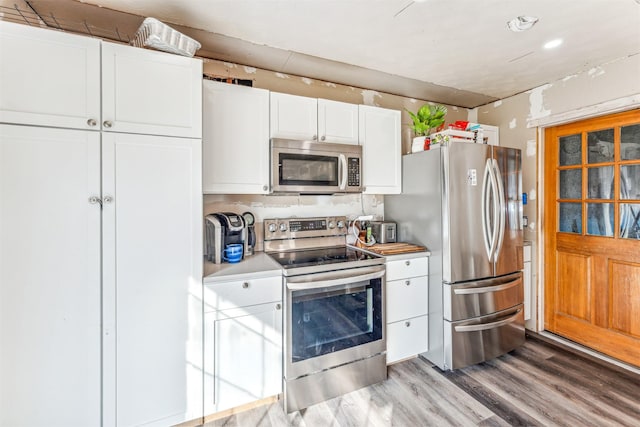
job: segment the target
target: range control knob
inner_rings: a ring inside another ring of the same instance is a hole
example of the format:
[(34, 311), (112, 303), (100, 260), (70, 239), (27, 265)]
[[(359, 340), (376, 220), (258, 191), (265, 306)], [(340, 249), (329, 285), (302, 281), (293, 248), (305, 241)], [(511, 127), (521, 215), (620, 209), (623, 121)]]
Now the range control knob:
[(287, 229), (287, 224), (285, 223), (280, 223), (279, 228), (279, 229), (281, 232), (285, 232)]
[(340, 220), (337, 223), (337, 228), (340, 229), (344, 228), (345, 226), (345, 225), (344, 221)]
[(335, 224), (334, 221), (329, 221), (328, 224), (328, 228), (331, 229), (335, 228)]
[(270, 223), (268, 226), (269, 233), (270, 232), (275, 232), (277, 228), (275, 223)]

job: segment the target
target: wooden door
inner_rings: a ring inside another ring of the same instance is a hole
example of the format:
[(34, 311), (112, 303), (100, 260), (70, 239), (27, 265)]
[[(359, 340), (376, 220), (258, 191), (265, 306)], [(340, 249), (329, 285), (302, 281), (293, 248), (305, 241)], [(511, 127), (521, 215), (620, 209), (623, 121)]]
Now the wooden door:
[(545, 326), (547, 330), (629, 363), (640, 366), (640, 110), (631, 111), (546, 129), (545, 180)]

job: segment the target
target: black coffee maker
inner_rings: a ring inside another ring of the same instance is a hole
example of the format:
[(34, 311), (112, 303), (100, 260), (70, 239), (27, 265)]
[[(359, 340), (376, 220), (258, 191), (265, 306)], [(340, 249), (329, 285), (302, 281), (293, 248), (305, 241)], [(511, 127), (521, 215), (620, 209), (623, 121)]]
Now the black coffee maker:
[(247, 230), (245, 221), (243, 216), (229, 212), (222, 212), (208, 215), (205, 218), (205, 255), (208, 261), (218, 264), (223, 262), (223, 252), (227, 244), (243, 244), (243, 259), (247, 252)]

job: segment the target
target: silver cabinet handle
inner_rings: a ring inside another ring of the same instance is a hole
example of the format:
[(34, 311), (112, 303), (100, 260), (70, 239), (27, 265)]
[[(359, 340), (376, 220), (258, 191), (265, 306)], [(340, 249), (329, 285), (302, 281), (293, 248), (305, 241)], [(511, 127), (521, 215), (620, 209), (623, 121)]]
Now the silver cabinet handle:
[(105, 196), (103, 199), (103, 203), (108, 204), (112, 202), (113, 200), (112, 196)]
[(406, 260), (405, 263), (406, 266), (408, 266), (412, 263), (408, 260)]
[(267, 185), (263, 185), (262, 189), (264, 190), (262, 191), (267, 191), (268, 190), (268, 186)]
[(317, 135), (313, 135), (312, 140), (315, 140), (313, 141), (317, 140)]
[(411, 282), (409, 281), (411, 280), (406, 280), (405, 283), (406, 286), (409, 286)]
[(113, 124), (111, 121), (107, 120), (103, 122), (103, 126), (106, 128), (110, 128), (114, 125)]
[(249, 288), (249, 284), (248, 282), (244, 282), (242, 285), (243, 288), (245, 289)]
[(97, 121), (94, 119), (91, 118), (87, 120), (87, 125), (92, 126), (90, 127), (95, 127), (97, 125)]
[(411, 326), (411, 322), (410, 321), (406, 321), (405, 323), (405, 327), (409, 327)]
[(93, 196), (89, 198), (89, 203), (92, 204), (98, 204), (102, 205), (102, 202), (100, 198), (96, 196)]
[(281, 308), (281, 304), (277, 303), (279, 304), (276, 304), (276, 310), (280, 310)]
[(323, 135), (320, 139), (322, 140), (320, 141), (325, 141), (326, 137), (324, 136)]

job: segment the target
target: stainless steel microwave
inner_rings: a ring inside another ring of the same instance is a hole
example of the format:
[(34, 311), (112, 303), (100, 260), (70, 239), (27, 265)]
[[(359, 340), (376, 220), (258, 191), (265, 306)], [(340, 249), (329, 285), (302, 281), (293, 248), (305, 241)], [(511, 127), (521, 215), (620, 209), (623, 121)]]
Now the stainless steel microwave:
[(326, 143), (313, 141), (304, 141), (284, 139), (271, 139), (271, 185), (272, 191), (278, 193), (287, 192), (309, 194), (356, 193), (362, 192), (362, 149), (360, 145)]

